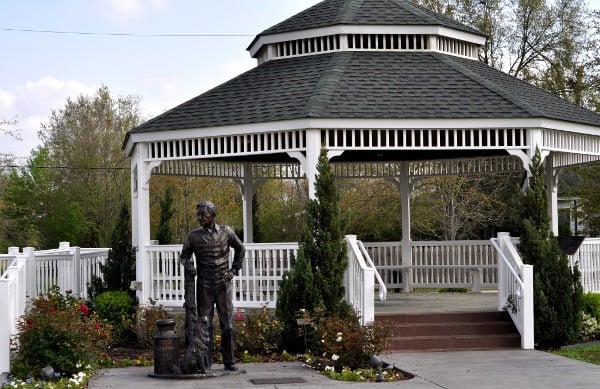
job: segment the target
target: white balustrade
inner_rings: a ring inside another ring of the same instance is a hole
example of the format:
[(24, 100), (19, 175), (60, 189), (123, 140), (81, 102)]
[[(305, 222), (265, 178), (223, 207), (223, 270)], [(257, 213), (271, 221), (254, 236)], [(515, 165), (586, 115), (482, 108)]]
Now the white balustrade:
[(572, 267), (578, 264), (581, 275), (581, 282), (584, 293), (600, 293), (600, 238), (586, 238), (581, 245), (576, 253), (568, 256), (569, 263)]
[(524, 265), (508, 233), (498, 233), (498, 237), (490, 240), (499, 254), (498, 271), (498, 311), (506, 309), (521, 335), (521, 349), (534, 349), (534, 322), (533, 289), (533, 265)]

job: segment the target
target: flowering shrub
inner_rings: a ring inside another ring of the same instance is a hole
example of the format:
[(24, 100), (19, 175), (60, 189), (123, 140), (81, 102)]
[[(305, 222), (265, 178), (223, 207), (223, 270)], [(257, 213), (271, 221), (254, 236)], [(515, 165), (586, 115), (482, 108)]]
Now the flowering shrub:
[(279, 350), (281, 342), (282, 325), (270, 311), (265, 306), (261, 310), (256, 313), (246, 316), (245, 320), (241, 317), (237, 316), (235, 321), (236, 341), (236, 348), (238, 352), (253, 355), (268, 355)]
[(355, 369), (369, 366), (370, 357), (385, 350), (390, 332), (382, 323), (375, 322), (362, 326), (357, 316), (351, 314), (342, 316), (331, 316), (318, 319), (313, 325), (315, 336), (319, 341), (314, 347), (314, 351), (331, 361), (331, 365), (338, 373), (345, 367)]
[(136, 334), (138, 343), (142, 346), (150, 349), (154, 343), (154, 336), (157, 331), (156, 321), (167, 319), (167, 312), (164, 310), (162, 305), (156, 305), (156, 300), (150, 299), (149, 300), (150, 305), (142, 306), (137, 306), (135, 314), (135, 322), (132, 329)]
[(86, 388), (92, 373), (93, 373), (91, 366), (82, 367), (79, 363), (76, 367), (79, 371), (69, 376), (63, 376), (57, 373), (54, 380), (49, 382), (30, 378), (24, 379), (20, 379), (12, 375), (8, 377), (5, 381), (0, 383), (0, 388), (3, 389), (13, 388), (32, 389), (36, 388), (51, 389), (63, 389)]
[(17, 351), (11, 367), (11, 373), (15, 376), (22, 379), (33, 378), (46, 366), (50, 366), (62, 376), (69, 376), (79, 372), (78, 365), (84, 365), (93, 364), (96, 360), (105, 350), (110, 340), (110, 326), (102, 322), (95, 313), (90, 313), (89, 309), (82, 300), (76, 298), (68, 291), (63, 295), (58, 287), (54, 287), (48, 293), (32, 300), (25, 314), (18, 323), (18, 334), (16, 339)]

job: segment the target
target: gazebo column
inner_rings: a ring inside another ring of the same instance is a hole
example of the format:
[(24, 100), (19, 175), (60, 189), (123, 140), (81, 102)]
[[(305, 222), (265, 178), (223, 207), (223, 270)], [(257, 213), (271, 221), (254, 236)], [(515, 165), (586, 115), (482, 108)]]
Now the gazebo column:
[(304, 154), (300, 152), (288, 152), (288, 155), (298, 160), (300, 164), (308, 183), (308, 199), (316, 199), (316, 190), (315, 186), (317, 173), (317, 166), (321, 148), (321, 139), (320, 130), (316, 129), (311, 129), (306, 131), (306, 151)]
[(160, 164), (160, 162), (148, 162), (144, 161), (144, 156), (148, 154), (147, 151), (148, 146), (144, 143), (138, 143), (133, 154), (131, 167), (132, 169), (131, 180), (132, 196), (131, 200), (132, 206), (132, 245), (136, 251), (136, 294), (139, 304), (145, 304), (148, 300), (150, 296), (150, 285), (151, 281), (148, 255), (144, 247), (150, 243), (150, 206), (149, 185), (152, 169)]
[(395, 177), (392, 181), (395, 185), (401, 196), (402, 226), (401, 254), (402, 258), (402, 269), (403, 291), (407, 293), (412, 292), (412, 249), (411, 226), (410, 196), (412, 189), (412, 181), (409, 175), (409, 170), (410, 162), (404, 160), (401, 164), (401, 172), (400, 177)]
[(548, 205), (548, 213), (550, 217), (550, 227), (554, 236), (558, 236), (559, 232), (558, 223), (558, 179), (560, 171), (559, 169), (555, 169), (553, 165), (553, 154), (549, 153), (545, 159), (545, 175), (544, 180), (547, 193)]
[(236, 180), (236, 181), (240, 187), (240, 191), (242, 196), (243, 216), (243, 239), (244, 243), (253, 243), (253, 198), (255, 191), (255, 181), (252, 173), (252, 169), (250, 163), (244, 163), (243, 167), (243, 180)]

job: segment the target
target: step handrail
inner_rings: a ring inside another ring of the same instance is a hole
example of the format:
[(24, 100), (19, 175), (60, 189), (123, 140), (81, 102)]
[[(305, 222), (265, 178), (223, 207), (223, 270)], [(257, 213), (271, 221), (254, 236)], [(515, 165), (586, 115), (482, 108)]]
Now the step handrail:
[(379, 298), (382, 302), (386, 301), (387, 297), (387, 288), (382, 278), (379, 273), (379, 272), (367, 251), (362, 241), (357, 240), (358, 245), (361, 252), (368, 266), (374, 269), (374, 275), (378, 284), (379, 290)]

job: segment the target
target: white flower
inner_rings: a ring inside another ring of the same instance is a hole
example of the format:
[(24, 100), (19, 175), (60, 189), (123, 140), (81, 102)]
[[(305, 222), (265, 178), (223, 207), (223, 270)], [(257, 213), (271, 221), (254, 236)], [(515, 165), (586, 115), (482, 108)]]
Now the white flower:
[(338, 336), (336, 339), (336, 342), (342, 342), (342, 336)]
[(330, 366), (325, 366), (324, 371), (334, 371), (334, 367)]
[(331, 358), (333, 361), (337, 361), (339, 358), (340, 357), (336, 354), (333, 354)]

